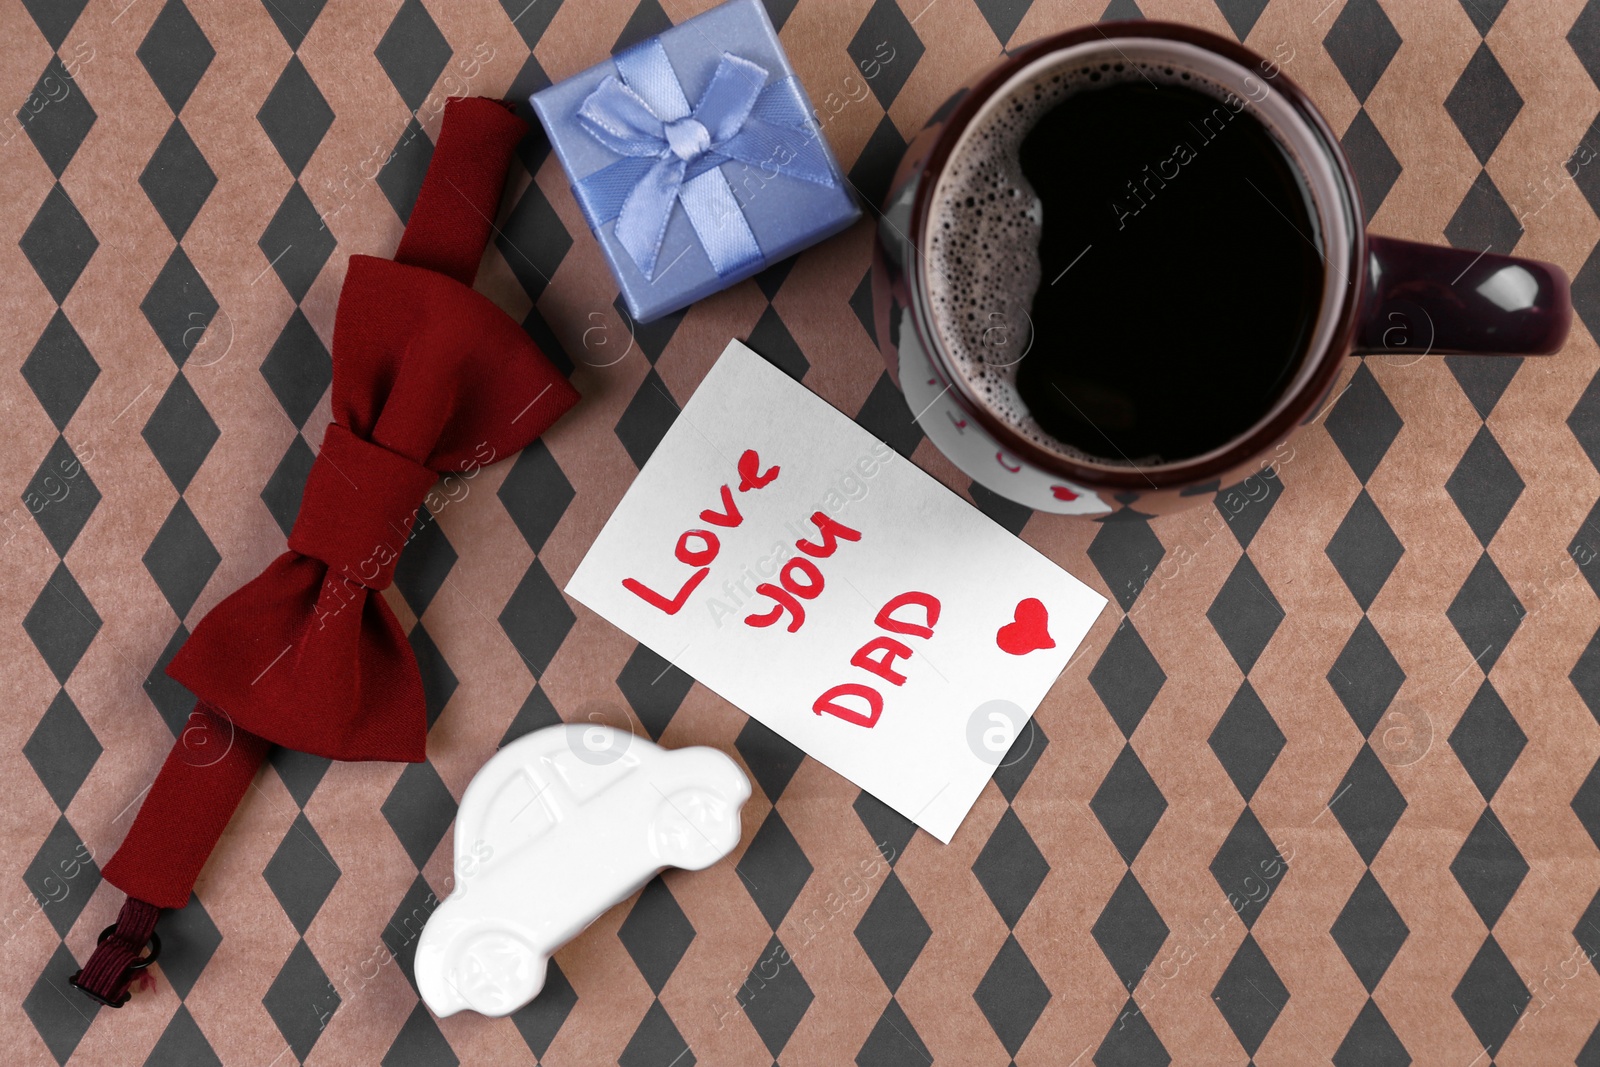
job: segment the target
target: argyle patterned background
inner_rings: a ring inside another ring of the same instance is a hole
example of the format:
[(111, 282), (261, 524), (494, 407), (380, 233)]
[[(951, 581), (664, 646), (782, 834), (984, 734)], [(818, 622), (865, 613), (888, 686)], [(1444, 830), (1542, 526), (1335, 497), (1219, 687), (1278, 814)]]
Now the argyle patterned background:
[[(1554, 359), (1352, 359), (1334, 402), (1259, 478), (1186, 515), (1091, 522), (1032, 514), (971, 485), (923, 439), (878, 360), (867, 305), (870, 222), (662, 323), (633, 327), (541, 133), (525, 141), (478, 284), (571, 372), (585, 399), (543, 442), (461, 485), (406, 552), (390, 596), (422, 665), (432, 722), (429, 764), (351, 766), (280, 751), (261, 774), (186, 909), (163, 920), (164, 956), (129, 1008), (100, 1011), (65, 984), (121, 898), (98, 877), (190, 705), (161, 669), (202, 614), (279, 552), (325, 424), (334, 306), (350, 253), (391, 254), (429, 161), (444, 97), (466, 92), (518, 99), (706, 6), (689, 0), (0, 0), (0, 261), (4, 387), (4, 715), (0, 722), (0, 1018), (13, 1064), (823, 1064), (1600, 1064), (1600, 378), (1600, 0), (1065, 0), (766, 0), (852, 185), (876, 202), (905, 143), (955, 86), (1010, 46), (1080, 22), (1148, 14), (1203, 25), (1277, 59), (1341, 130), (1377, 232), (1556, 260), (1573, 275), (1579, 322)], [(940, 845), (560, 594), (559, 588), (729, 336), (748, 343), (1113, 600), (950, 846)], [(450, 820), (469, 777), (503, 741), (554, 721), (596, 719), (734, 754), (758, 785), (731, 862), (656, 880), (558, 955), (543, 995), (507, 1020), (434, 1019), (416, 998), (409, 966), (418, 930), (450, 882)]]

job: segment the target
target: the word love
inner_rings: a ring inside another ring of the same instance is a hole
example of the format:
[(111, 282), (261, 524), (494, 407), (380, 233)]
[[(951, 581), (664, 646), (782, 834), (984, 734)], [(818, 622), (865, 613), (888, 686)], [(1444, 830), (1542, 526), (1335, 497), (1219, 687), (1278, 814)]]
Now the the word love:
[[(634, 578), (622, 578), (622, 586), (667, 615), (676, 615), (693, 591), (709, 573), (710, 565), (720, 551), (720, 540), (711, 529), (690, 529), (681, 534), (675, 546), (675, 556), (681, 562), (695, 569), (670, 599)], [(757, 451), (750, 449), (742, 454), (737, 464), (740, 480), (737, 491), (743, 493), (763, 488), (778, 477), (781, 468), (775, 465), (762, 472)], [(705, 509), (699, 515), (707, 525), (727, 529), (738, 528), (744, 519), (735, 501), (733, 488), (726, 484), (720, 486), (721, 510)]]

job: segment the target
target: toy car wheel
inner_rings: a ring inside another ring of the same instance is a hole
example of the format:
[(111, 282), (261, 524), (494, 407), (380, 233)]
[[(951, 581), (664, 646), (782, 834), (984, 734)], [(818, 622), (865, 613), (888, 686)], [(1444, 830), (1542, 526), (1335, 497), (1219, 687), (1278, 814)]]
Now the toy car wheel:
[(472, 936), (460, 949), (447, 979), (471, 1009), (487, 1016), (504, 1016), (531, 1000), (543, 986), (547, 964), (545, 957), (517, 937), (497, 931), (485, 931)]
[(740, 822), (737, 809), (716, 791), (696, 787), (679, 789), (662, 800), (651, 823), (650, 836), (652, 850), (663, 864), (690, 870), (699, 870), (710, 866), (725, 855), (737, 844)]

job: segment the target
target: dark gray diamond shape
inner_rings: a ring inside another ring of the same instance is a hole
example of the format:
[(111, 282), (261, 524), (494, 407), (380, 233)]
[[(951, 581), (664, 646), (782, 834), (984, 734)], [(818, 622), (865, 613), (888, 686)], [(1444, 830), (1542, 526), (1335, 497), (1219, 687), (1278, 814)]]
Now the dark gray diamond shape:
[(1125, 618), (1119, 625), (1089, 675), (1090, 684), (1126, 737), (1130, 737), (1164, 684), (1166, 676), (1130, 620)]
[(1167, 938), (1169, 928), (1130, 870), (1126, 873), (1098, 917), (1091, 930), (1092, 935), (1126, 989), (1132, 992)]
[(1453, 992), (1452, 998), (1490, 1057), (1495, 1057), (1533, 997), (1495, 938), (1491, 934), (1481, 947)]
[(781, 30), (797, 4), (799, 0), (762, 0), (762, 4), (766, 11), (776, 30)]
[(221, 557), (184, 500), (179, 499), (142, 557), (145, 566), (180, 620), (184, 619), (221, 561)]
[[(549, 154), (550, 144), (529, 102), (532, 95), (550, 86), (552, 81), (531, 51), (505, 93), (504, 99), (512, 105), (518, 116), (528, 123), (531, 132), (520, 140), (516, 148), (518, 156), (530, 174), (536, 174)], [(555, 14), (555, 5), (532, 3), (522, 0), (520, 6), (532, 16), (535, 9), (543, 7), (546, 20)], [(526, 19), (515, 23), (522, 31)], [(519, 0), (501, 0), (505, 4)]]
[(896, 992), (931, 936), (931, 927), (895, 873), (890, 871), (856, 926), (854, 934), (891, 994)]
[(1572, 931), (1574, 939), (1586, 954), (1591, 966), (1600, 966), (1595, 964), (1596, 957), (1600, 955), (1600, 892), (1597, 892)]
[(297, 816), (263, 871), (263, 877), (285, 913), (299, 933), (303, 935), (343, 873), (303, 812)]
[(1373, 992), (1409, 935), (1409, 928), (1371, 872), (1364, 871), (1360, 880), (1330, 930), (1330, 934), (1369, 994)]
[(990, 519), (1014, 535), (1019, 536), (1033, 514), (1032, 508), (1008, 499), (976, 482), (972, 482), (967, 489), (975, 506)]
[(1217, 492), (1215, 505), (1242, 548), (1247, 549), (1283, 492), (1283, 483), (1274, 467), (1269, 465), (1235, 485)]
[(296, 1057), (304, 1061), (342, 1002), (342, 998), (304, 941), (299, 940), (262, 999), (262, 1004)]
[(1485, 37), (1505, 6), (1507, 0), (1460, 0), (1461, 5), (1481, 35)]
[(153, 82), (175, 114), (181, 111), (214, 57), (215, 50), (182, 0), (168, 0), (137, 50), (137, 55)]
[(1526, 736), (1491, 683), (1485, 679), (1449, 736), (1449, 742), (1457, 757), (1486, 800), (1490, 801), (1526, 744)]
[(1370, 222), (1404, 169), (1363, 107), (1359, 111), (1341, 139), (1341, 144), (1356, 176), (1366, 221)]
[(1408, 1067), (1413, 1060), (1374, 1001), (1369, 998), (1357, 1016), (1332, 1058), (1335, 1067)]
[(1247, 806), (1241, 813), (1211, 862), (1209, 869), (1217, 883), (1247, 928), (1253, 927), (1287, 870), (1288, 865), (1253, 811)]
[[(848, 172), (847, 179), (857, 192), (869, 205), (881, 208), (883, 204), (896, 168), (906, 149), (906, 142), (889, 116), (884, 115)], [(893, 0), (876, 0), (880, 4), (887, 3), (893, 6)]]
[(1050, 865), (1013, 809), (1008, 806), (972, 865), (972, 872), (1008, 927), (1015, 927), (1050, 871)]
[(1487, 171), (1481, 171), (1443, 231), (1452, 246), (1477, 252), (1509, 253), (1514, 249), (1523, 232), (1523, 226), (1503, 197)]
[(1086, 552), (1114, 597), (1125, 612), (1133, 606), (1150, 576), (1166, 554), (1165, 546), (1151, 529), (1147, 520), (1135, 518), (1101, 522)]
[(1600, 6), (1591, 2), (1586, 4), (1575, 21), (1566, 38), (1581, 64), (1596, 84), (1600, 86)]
[(1529, 865), (1491, 808), (1486, 808), (1465, 840), (1449, 868), (1486, 926), (1492, 929), (1528, 873)]
[(554, 16), (559, 9), (558, 5), (537, 2), (537, 0), (500, 0), (501, 5), (506, 14), (523, 38), (530, 50), (538, 45)]
[(187, 724), (195, 703), (194, 695), (166, 674), (166, 668), (178, 650), (187, 640), (190, 631), (179, 623), (161, 654), (151, 668), (144, 682), (144, 691), (176, 739)]
[(571, 377), (575, 365), (566, 353), (558, 338), (535, 306), (531, 306), (522, 323), (523, 330), (552, 364), (565, 376)]
[(1013, 802), (1049, 743), (1049, 739), (1035, 718), (1030, 718), (1023, 730), (1019, 732), (1005, 756), (994, 771), (993, 779), (997, 787), (1009, 802)]
[(934, 1059), (898, 1002), (891, 997), (854, 1060), (856, 1067), (927, 1067)]
[[(775, 934), (766, 946), (740, 990), (740, 1006), (772, 1056), (779, 1057), (812, 1003), (814, 994), (799, 968)], [(775, 967), (776, 974), (767, 973)]]
[(413, 113), (423, 104), (454, 52), (420, 0), (405, 0), (373, 53), (408, 107)]
[(657, 876), (645, 886), (616, 934), (654, 994), (658, 996), (697, 934), (695, 929), (662, 879)]
[[(648, 323), (641, 323), (633, 320), (624, 298), (619, 294), (614, 300), (612, 305), (622, 320), (628, 327), (629, 333), (634, 343), (652, 366), (657, 363), (687, 313), (687, 308), (671, 312)], [(602, 360), (616, 357), (603, 357)]]
[(559, 724), (563, 721), (543, 689), (535, 686), (529, 693), (516, 715), (499, 742), (497, 748), (501, 747), (537, 729)]
[(260, 372), (287, 415), (297, 428), (302, 428), (331, 383), (332, 377), (331, 355), (300, 308), (296, 307), (260, 366)]
[(875, 312), (872, 294), (872, 276), (870, 268), (863, 276), (860, 282), (848, 301), (850, 307), (875, 347), (878, 343), (875, 322)]
[[(1593, 210), (1600, 215), (1600, 168), (1589, 166), (1595, 159), (1595, 146), (1600, 145), (1600, 116), (1598, 114), (1583, 136), (1574, 152), (1563, 163), (1563, 169), (1574, 182)], [(1539, 210), (1553, 198), (1548, 186), (1544, 186), (1543, 194), (1538, 198), (1540, 205), (1534, 209)], [(1558, 177), (1556, 188), (1560, 188)]]
[(180, 1005), (145, 1061), (146, 1067), (214, 1067), (222, 1067), (222, 1061), (206, 1039), (186, 1006)]
[(679, 409), (654, 369), (650, 369), (615, 427), (615, 433), (637, 467), (642, 468), (678, 415)]
[(102, 621), (64, 563), (59, 563), (39, 593), (23, 622), (23, 627), (60, 684), (64, 684), (102, 625)]
[(536, 553), (541, 551), (575, 496), (575, 491), (556, 460), (542, 440), (536, 440), (521, 451), (497, 492), (498, 497), (528, 544)]
[(917, 826), (909, 818), (895, 811), (863, 790), (853, 804), (853, 808), (879, 850), (888, 860), (891, 865), (902, 855), (914, 834)]
[(1256, 22), (1267, 6), (1268, 0), (1218, 0), (1219, 9), (1240, 42), (1246, 39)]
[(1252, 934), (1247, 933), (1212, 992), (1212, 999), (1246, 1053), (1254, 1056), (1291, 996)]
[(512, 1014), (511, 1019), (524, 1041), (537, 1058), (543, 1057), (578, 1000), (576, 992), (554, 958), (548, 962), (544, 985), (535, 999)]
[(1508, 356), (1485, 358), (1470, 356), (1446, 356), (1443, 361), (1481, 418), (1487, 418), (1523, 363), (1522, 357)]
[(1573, 811), (1598, 847), (1600, 847), (1600, 761), (1597, 762), (1575, 794), (1571, 803)]
[(1370, 607), (1405, 551), (1404, 547), (1364, 487), (1358, 495), (1325, 549), (1325, 553), (1364, 612)]
[(783, 322), (776, 309), (769, 305), (747, 337), (748, 346), (797, 381), (802, 381), (811, 365)]
[(1030, 7), (1028, 0), (975, 0), (977, 6), (1003, 48), (1006, 45)]
[(973, 998), (1008, 1053), (1015, 1058), (1053, 995), (1014, 936), (1009, 935), (974, 992)]
[(414, 965), (417, 946), (426, 923), (440, 902), (422, 875), (418, 874), (397, 907), (395, 912), (381, 932), (381, 940), (402, 973), (415, 990), (416, 984)]
[(100, 882), (99, 870), (90, 853), (65, 816), (60, 815), (21, 876), (22, 880), (59, 937), (65, 937), (72, 928)]
[[(375, 182), (403, 223), (408, 223), (432, 158), (434, 146), (417, 119), (412, 117), (380, 169)], [(513, 260), (514, 269), (520, 264)]]
[(1323, 40), (1323, 46), (1358, 100), (1364, 103), (1400, 47), (1402, 40), (1377, 0), (1349, 0)]
[(301, 752), (275, 745), (267, 758), (298, 807), (303, 809), (333, 762), (328, 758)]
[(1581, 654), (1568, 678), (1596, 720), (1600, 723), (1600, 631), (1597, 631)]
[(764, 268), (751, 279), (769, 303), (774, 301), (779, 290), (798, 260), (798, 256), (791, 256)]
[[(1357, 369), (1345, 391), (1340, 395), (1326, 421), (1327, 430), (1346, 461), (1363, 484), (1369, 479), (1402, 427), (1403, 421), (1366, 365), (1362, 363)], [(1352, 5), (1366, 0), (1351, 0)]]
[(258, 241), (258, 247), (296, 303), (304, 298), (336, 246), (336, 240), (297, 181), (289, 189), (272, 219)]
[(99, 243), (81, 214), (61, 186), (57, 183), (50, 190), (19, 241), (19, 247), (57, 304), (62, 303), (96, 251)]
[(1209, 745), (1245, 801), (1249, 802), (1284, 746), (1286, 737), (1249, 682), (1244, 680), (1208, 738)]
[(810, 877), (813, 867), (775, 807), (769, 812), (738, 863), (736, 868), (753, 900), (771, 926), (776, 930)]
[(1481, 43), (1463, 73), (1445, 100), (1445, 108), (1481, 164), (1486, 163), (1522, 108), (1523, 100), (1487, 44)]
[(534, 559), (498, 617), (498, 622), (518, 652), (536, 675), (543, 674), (558, 651), (575, 621), (575, 615), (539, 560)]
[(23, 748), (23, 753), (55, 803), (64, 811), (99, 758), (104, 748), (67, 693), (62, 688), (41, 717)]
[(68, 71), (58, 55), (52, 55), (34, 88), (16, 115), (18, 121), (55, 177), (60, 178), (98, 117), (80, 85)]
[(99, 366), (63, 311), (58, 308), (21, 367), (21, 374), (58, 430), (64, 430), (101, 372)]
[(1242, 555), (1207, 611), (1207, 617), (1241, 670), (1248, 674), (1284, 618), (1283, 610), (1248, 555)]
[(458, 679), (424, 626), (418, 624), (411, 632), (408, 639), (419, 668), (425, 700), (427, 723), (429, 730), (433, 727), (458, 685)]
[(297, 50), (328, 0), (264, 0), (266, 9), (291, 48)]
[(87, 5), (88, 0), (21, 0), (24, 6), (53, 50), (59, 49)]
[(1480, 558), (1446, 612), (1447, 617), (1485, 674), (1489, 672), (1518, 628), (1526, 611), (1489, 555), (1485, 553)]
[(157, 460), (180, 493), (185, 491), (220, 435), (220, 431), (182, 371), (176, 374), (141, 431), (141, 435)]
[(424, 503), (417, 510), (394, 573), (394, 584), (400, 591), (416, 616), (422, 617), (459, 557), (437, 520)]
[(99, 1005), (89, 1000), (78, 990), (69, 985), (66, 978), (78, 970), (80, 965), (63, 943), (58, 943), (54, 952), (39, 974), (22, 1003), (22, 1008), (57, 1063), (66, 1064), (99, 1011)]
[(298, 512), (306, 481), (316, 456), (302, 437), (296, 435), (260, 494), (263, 501), (285, 537), (289, 535)]
[(214, 173), (180, 121), (175, 119), (139, 177), (140, 185), (175, 239), (181, 240), (217, 183)]
[(1574, 1061), (1576, 1067), (1600, 1067), (1600, 1023), (1595, 1028)]
[(1368, 618), (1363, 616), (1327, 675), (1328, 682), (1364, 736), (1370, 736), (1405, 680), (1405, 674)]
[[(1140, 1007), (1130, 998), (1091, 1059), (1095, 1067), (1166, 1067), (1172, 1060)], [(1133, 0), (1113, 0), (1113, 6), (1125, 2), (1131, 5)]]
[(1329, 803), (1333, 813), (1363, 861), (1370, 865), (1409, 804), (1395, 784), (1380, 760), (1369, 745), (1363, 745)]
[(530, 183), (518, 201), (495, 239), (495, 244), (530, 299), (536, 302), (572, 247), (573, 240), (555, 210), (536, 183)]
[(426, 864), (451, 824), (456, 811), (456, 802), (430, 762), (407, 764), (382, 806), (383, 815), (416, 867), (420, 869)]
[(21, 498), (58, 556), (64, 557), (101, 500), (101, 495), (86, 469), (63, 437), (58, 437), (33, 477), (23, 489)]
[(672, 23), (658, 0), (640, 0), (611, 49), (613, 55), (646, 39), (658, 35), (671, 27)]
[(676, 1067), (693, 1067), (698, 1061), (661, 1003), (657, 1000), (653, 1002), (617, 1060), (618, 1067), (661, 1067), (666, 1064)]
[(181, 246), (174, 249), (141, 303), (141, 311), (171, 358), (180, 368), (202, 339), (218, 309), (217, 302)]
[[(1600, 373), (1596, 373), (1567, 419), (1567, 425), (1594, 466), (1600, 469)], [(1584, 274), (1589, 274), (1600, 287), (1600, 243), (1580, 273), (1580, 280)], [(1591, 332), (1600, 337), (1600, 316), (1590, 326)], [(1575, 291), (1578, 284), (1575, 280), (1574, 287)]]
[(273, 88), (257, 112), (256, 119), (292, 174), (298, 178), (334, 120), (333, 111), (298, 57), (292, 55)]
[(847, 52), (883, 108), (890, 108), (926, 49), (912, 23), (894, 0), (875, 0), (847, 48)]
[(789, 782), (804, 760), (805, 754), (801, 749), (754, 718), (748, 718), (735, 741), (735, 748), (743, 759), (751, 775), (771, 802), (776, 803)]
[(1124, 746), (1092, 797), (1089, 806), (1126, 863), (1131, 865), (1166, 810), (1168, 802), (1130, 745)]
[[(1598, 243), (1571, 282), (1571, 297), (1573, 308), (1592, 336), (1600, 336), (1600, 245)], [(1594, 463), (1597, 454), (1594, 412), (1595, 401), (1592, 395), (1595, 387), (1592, 381), (1567, 422)], [(1574, 423), (1580, 416), (1583, 411), (1583, 429)]]
[(456, 1067), (460, 1062), (429, 1010), (424, 1004), (418, 1003), (412, 1010), (380, 1064), (380, 1067)]
[(161, 921), (162, 950), (160, 959), (161, 971), (180, 997), (186, 998), (222, 941), (222, 936), (198, 897), (191, 895), (185, 907), (163, 914)]
[(1481, 543), (1487, 547), (1525, 488), (1523, 481), (1487, 426), (1482, 426), (1445, 484), (1446, 490)]
[[(1134, 0), (1111, 0), (1098, 21), (1138, 20), (1145, 17)], [(1099, 1056), (1097, 1052), (1096, 1062), (1099, 1063)]]

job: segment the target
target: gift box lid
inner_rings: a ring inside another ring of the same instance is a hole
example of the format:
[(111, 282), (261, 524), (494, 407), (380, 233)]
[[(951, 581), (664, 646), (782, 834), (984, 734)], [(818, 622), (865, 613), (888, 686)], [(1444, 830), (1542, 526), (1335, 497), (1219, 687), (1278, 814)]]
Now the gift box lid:
[[(715, 166), (689, 160), (684, 176), (686, 188), (709, 169), (721, 172), (728, 189), (698, 193), (698, 230), (682, 198), (673, 197), (651, 275), (646, 273), (617, 233), (618, 218), (605, 220), (594, 230), (634, 319), (645, 323), (732, 285), (840, 231), (860, 217), (860, 212), (760, 0), (729, 0), (529, 98), (587, 216), (599, 197), (619, 205), (652, 161), (636, 155), (624, 168), (614, 166), (631, 158), (596, 137), (579, 113), (608, 79), (617, 77), (649, 102), (661, 96), (663, 76), (670, 72), (689, 109), (697, 109), (715, 80), (737, 74), (747, 82), (765, 75), (760, 94), (749, 114), (784, 133), (768, 158), (732, 158)], [(728, 267), (741, 248), (756, 253)], [(814, 181), (789, 172), (809, 166)], [(611, 167), (609, 176), (585, 182)], [(725, 261), (720, 274), (712, 254)]]

